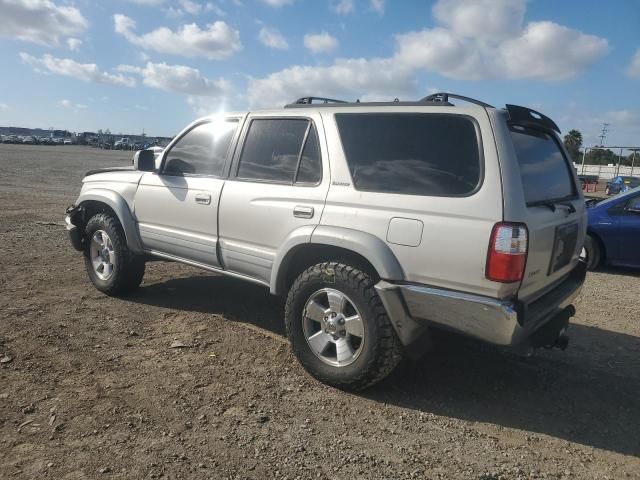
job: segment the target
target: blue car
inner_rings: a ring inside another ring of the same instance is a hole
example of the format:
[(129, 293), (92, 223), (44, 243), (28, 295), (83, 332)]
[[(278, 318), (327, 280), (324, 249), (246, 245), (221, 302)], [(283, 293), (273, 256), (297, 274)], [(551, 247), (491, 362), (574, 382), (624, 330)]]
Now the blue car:
[(636, 187), (640, 186), (640, 178), (636, 177), (628, 176), (617, 176), (612, 179), (607, 184), (605, 190), (605, 195), (614, 195), (619, 193), (623, 193), (632, 189)]
[(640, 186), (624, 193), (600, 202), (593, 200), (587, 202), (588, 221), (587, 234), (582, 255), (587, 264), (588, 269), (592, 270), (603, 264), (630, 267), (640, 267)]

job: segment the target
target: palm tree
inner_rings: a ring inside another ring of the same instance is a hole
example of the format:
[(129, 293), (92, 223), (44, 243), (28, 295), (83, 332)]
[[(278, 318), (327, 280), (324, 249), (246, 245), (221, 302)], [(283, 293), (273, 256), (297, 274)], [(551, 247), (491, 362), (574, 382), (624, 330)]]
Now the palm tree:
[(575, 129), (571, 129), (564, 137), (564, 142), (565, 146), (571, 157), (574, 162), (578, 162), (580, 157), (580, 149), (582, 145), (583, 140), (581, 132)]

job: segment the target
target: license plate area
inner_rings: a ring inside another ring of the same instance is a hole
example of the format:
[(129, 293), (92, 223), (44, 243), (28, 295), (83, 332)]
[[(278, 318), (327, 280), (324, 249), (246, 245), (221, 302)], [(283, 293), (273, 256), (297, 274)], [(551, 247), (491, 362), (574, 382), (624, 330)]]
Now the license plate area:
[(554, 239), (554, 245), (548, 273), (549, 275), (564, 267), (570, 263), (575, 251), (578, 238), (579, 228), (577, 222), (556, 227)]

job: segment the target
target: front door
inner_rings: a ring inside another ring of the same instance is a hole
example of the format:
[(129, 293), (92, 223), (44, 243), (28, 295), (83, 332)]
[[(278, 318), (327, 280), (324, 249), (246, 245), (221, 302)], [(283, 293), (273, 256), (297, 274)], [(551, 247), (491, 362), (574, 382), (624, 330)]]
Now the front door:
[(134, 200), (134, 210), (143, 247), (147, 250), (215, 267), (220, 265), (216, 250), (218, 238), (218, 206), (224, 183), (224, 172), (232, 141), (238, 126), (238, 119), (227, 119), (218, 121), (208, 121), (197, 124), (185, 132), (168, 148), (158, 172), (148, 173), (142, 177)]
[(627, 265), (640, 266), (640, 195), (636, 195), (627, 202), (624, 210), (620, 215), (616, 216), (616, 223), (618, 242), (618, 256), (617, 261)]
[(265, 283), (269, 283), (273, 262), (279, 248), (293, 235), (311, 236), (312, 229), (319, 224), (329, 184), (327, 157), (319, 137), (323, 134), (317, 126), (321, 124), (319, 118), (284, 117), (274, 118), (254, 116), (245, 121), (243, 147), (238, 149), (230, 177), (225, 185), (220, 204), (220, 249), (225, 268), (231, 271), (249, 276)]

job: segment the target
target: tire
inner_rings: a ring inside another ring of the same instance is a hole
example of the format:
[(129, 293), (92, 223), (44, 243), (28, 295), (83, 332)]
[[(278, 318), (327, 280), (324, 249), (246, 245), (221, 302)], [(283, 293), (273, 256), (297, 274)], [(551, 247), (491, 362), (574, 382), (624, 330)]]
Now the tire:
[[(310, 374), (323, 383), (345, 390), (361, 390), (380, 381), (390, 374), (402, 359), (401, 345), (391, 324), (384, 307), (374, 287), (374, 280), (366, 273), (344, 263), (328, 262), (312, 266), (299, 275), (289, 290), (285, 308), (286, 331), (294, 352), (301, 364)], [(344, 297), (343, 308), (333, 308), (336, 300)], [(320, 346), (330, 337), (324, 349)], [(360, 318), (361, 322), (355, 322), (356, 317)], [(316, 344), (314, 338), (321, 343)]]
[(130, 251), (127, 246), (124, 232), (117, 218), (105, 213), (99, 213), (92, 217), (88, 222), (85, 229), (86, 241), (84, 256), (86, 269), (90, 279), (96, 289), (110, 296), (116, 296), (130, 292), (136, 289), (142, 281), (145, 270), (145, 264), (144, 260)]
[(602, 249), (598, 240), (590, 235), (585, 236), (584, 251), (585, 260), (587, 264), (587, 269), (590, 271), (596, 270), (600, 266), (602, 259)]

